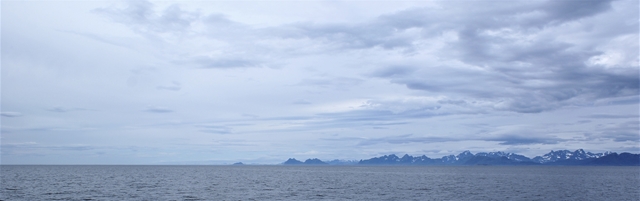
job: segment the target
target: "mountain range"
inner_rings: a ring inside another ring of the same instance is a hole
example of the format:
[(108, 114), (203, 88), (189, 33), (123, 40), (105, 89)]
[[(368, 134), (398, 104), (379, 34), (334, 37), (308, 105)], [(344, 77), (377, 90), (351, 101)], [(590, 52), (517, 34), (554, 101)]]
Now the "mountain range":
[(624, 153), (619, 154), (614, 152), (595, 153), (587, 152), (582, 149), (574, 151), (564, 150), (552, 151), (544, 155), (531, 158), (521, 155), (513, 153), (499, 152), (482, 152), (474, 154), (469, 151), (465, 151), (457, 155), (450, 155), (439, 158), (430, 158), (424, 155), (415, 157), (406, 154), (401, 157), (394, 154), (388, 155), (357, 161), (348, 161), (334, 160), (327, 162), (322, 161), (316, 158), (312, 159), (308, 159), (304, 162), (291, 158), (282, 164), (287, 165), (578, 165), (601, 166), (640, 166), (640, 154)]

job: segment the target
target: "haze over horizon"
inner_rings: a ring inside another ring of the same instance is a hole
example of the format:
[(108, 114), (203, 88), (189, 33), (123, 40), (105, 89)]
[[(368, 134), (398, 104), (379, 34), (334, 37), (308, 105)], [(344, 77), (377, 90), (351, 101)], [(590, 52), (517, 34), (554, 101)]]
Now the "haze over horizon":
[(640, 152), (640, 73), (639, 2), (631, 0), (597, 1), (354, 1), (346, 0), (284, 1), (10, 1), (1, 2), (1, 109), (0, 164), (229, 164), (235, 162), (273, 164), (292, 158), (347, 159), (365, 159), (390, 154), (439, 157), (469, 150), (473, 153), (499, 151), (516, 153), (531, 157), (555, 150), (583, 150), (593, 152)]

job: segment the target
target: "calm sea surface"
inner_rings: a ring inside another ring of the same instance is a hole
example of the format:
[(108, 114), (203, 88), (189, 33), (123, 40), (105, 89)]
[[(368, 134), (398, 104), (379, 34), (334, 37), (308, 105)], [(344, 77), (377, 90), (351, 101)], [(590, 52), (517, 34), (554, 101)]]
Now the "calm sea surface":
[(375, 167), (363, 166), (326, 166), (322, 167), (288, 166), (23, 166), (1, 165), (0, 170), (1, 181), (0, 200), (7, 200), (318, 200), (516, 200), (640, 200), (640, 167), (504, 167), (484, 166), (462, 167), (432, 167), (398, 166)]

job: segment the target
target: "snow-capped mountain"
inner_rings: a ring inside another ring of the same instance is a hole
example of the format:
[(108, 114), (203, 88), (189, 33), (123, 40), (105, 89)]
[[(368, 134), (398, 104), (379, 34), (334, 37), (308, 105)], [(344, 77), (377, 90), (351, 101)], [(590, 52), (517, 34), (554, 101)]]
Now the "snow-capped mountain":
[(465, 161), (473, 157), (474, 155), (469, 151), (465, 151), (457, 155), (452, 155), (444, 156), (438, 161), (446, 164), (451, 164), (460, 163), (461, 161)]
[(466, 150), (468, 151), (465, 151), (461, 153), (456, 156), (457, 160), (461, 160), (469, 158), (474, 156), (475, 155), (470, 152), (471, 151)]
[(525, 156), (517, 154), (512, 153), (508, 153), (500, 151), (496, 152), (480, 152), (475, 155), (476, 156), (483, 156), (492, 158), (496, 158), (505, 157), (511, 160), (519, 162), (527, 161), (531, 161), (531, 159)]
[(454, 163), (459, 160), (458, 159), (455, 155), (447, 155), (449, 156), (444, 156), (441, 158), (441, 162), (446, 163)]
[(426, 164), (431, 163), (435, 160), (433, 159), (432, 159), (424, 155), (423, 155), (419, 157), (413, 157), (412, 163), (413, 162), (415, 164)]
[[(617, 160), (629, 160), (637, 155), (618, 157), (613, 157), (616, 153), (615, 152), (595, 153), (587, 152), (581, 149), (572, 152), (568, 150), (551, 151), (551, 152), (542, 156), (537, 156), (532, 159), (522, 155), (500, 151), (496, 152), (482, 152), (474, 154), (469, 151), (465, 151), (457, 155), (450, 155), (439, 158), (430, 158), (424, 155), (415, 157), (405, 154), (402, 157), (392, 154), (358, 161), (358, 164), (363, 165), (541, 165), (582, 165), (623, 164), (627, 164), (626, 162)], [(635, 164), (633, 161), (628, 164)], [(604, 157), (609, 155), (613, 156), (611, 157)]]
[(613, 153), (615, 152), (596, 153), (586, 152), (582, 149), (579, 149), (573, 152), (572, 152), (568, 150), (564, 150), (552, 151), (542, 156), (537, 156), (530, 160), (534, 161), (532, 162), (541, 163), (547, 163), (559, 161), (564, 160), (581, 160), (593, 158), (599, 158)]

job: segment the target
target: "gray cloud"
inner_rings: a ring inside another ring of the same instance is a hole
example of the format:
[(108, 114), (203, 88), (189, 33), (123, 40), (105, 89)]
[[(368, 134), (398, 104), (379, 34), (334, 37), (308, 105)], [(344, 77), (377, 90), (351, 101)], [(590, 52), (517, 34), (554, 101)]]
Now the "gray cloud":
[(581, 1), (547, 1), (540, 7), (547, 15), (548, 20), (545, 21), (551, 21), (551, 23), (559, 22), (563, 22), (575, 20), (586, 17), (590, 17), (611, 9), (611, 2), (614, 0), (605, 0), (601, 1), (587, 1), (589, 2)]
[(259, 62), (254, 61), (249, 59), (245, 59), (237, 58), (239, 59), (227, 58), (219, 58), (219, 59), (207, 57), (197, 57), (192, 60), (196, 63), (202, 68), (239, 68), (256, 67), (260, 67)]
[(451, 138), (433, 137), (413, 137), (410, 134), (408, 135), (393, 136), (380, 138), (365, 139), (358, 142), (358, 145), (361, 146), (371, 145), (383, 143), (394, 144), (420, 143), (429, 143), (440, 142), (455, 141), (459, 141), (460, 139)]
[(5, 117), (18, 117), (22, 116), (22, 113), (18, 112), (0, 112), (0, 116)]
[[(428, 150), (441, 154), (462, 151), (471, 147), (481, 150), (523, 150), (534, 156), (540, 150), (565, 146), (592, 146), (604, 150), (630, 150), (638, 147), (638, 105), (640, 85), (637, 1), (550, 1), (497, 1), (373, 2), (345, 1), (340, 5), (311, 1), (274, 5), (269, 3), (124, 1), (120, 3), (88, 2), (81, 5), (55, 1), (44, 6), (37, 2), (4, 2), (2, 44), (2, 110), (2, 143), (9, 144), (37, 141), (40, 149), (11, 145), (16, 154), (39, 153), (38, 157), (2, 155), (3, 163), (36, 163), (43, 160), (66, 161), (100, 160), (119, 154), (113, 163), (152, 163), (156, 160), (177, 161), (206, 161), (213, 155), (219, 161), (253, 158), (276, 163), (294, 153), (312, 153), (322, 158), (352, 153), (357, 157), (399, 151), (415, 153), (429, 144)], [(105, 151), (110, 145), (139, 147)], [(78, 107), (97, 108), (101, 112), (73, 112), (85, 109)], [(107, 153), (102, 157), (87, 156), (94, 153)], [(86, 146), (95, 142), (106, 146)], [(153, 105), (142, 109), (140, 103)]]
[(173, 81), (171, 85), (165, 85), (157, 86), (156, 88), (160, 90), (162, 90), (177, 91), (181, 90), (182, 86), (180, 82), (174, 81)]
[(567, 134), (557, 131), (550, 131), (539, 125), (537, 126), (525, 124), (520, 125), (509, 125), (497, 127), (489, 127), (483, 126), (472, 138), (476, 140), (500, 142), (501, 145), (549, 145), (556, 144), (567, 141), (566, 136), (564, 136), (565, 138), (559, 137)]
[(146, 112), (155, 113), (170, 113), (175, 112), (172, 110), (167, 108), (154, 106), (148, 106), (147, 109), (143, 110)]
[[(494, 136), (487, 137), (479, 136), (475, 136), (457, 137), (453, 136), (447, 137), (438, 137), (432, 136), (420, 137), (410, 134), (395, 136), (373, 138), (363, 137), (351, 137), (329, 138), (323, 138), (323, 140), (331, 141), (352, 142), (359, 146), (367, 146), (379, 144), (397, 144), (420, 143), (454, 142), (459, 142), (467, 140), (476, 141), (494, 141), (498, 142), (502, 145), (518, 146), (523, 145), (529, 146), (536, 145), (552, 145), (568, 141), (568, 140), (552, 136), (548, 136), (541, 132), (538, 133), (534, 132), (524, 132), (520, 134), (501, 134)], [(433, 134), (438, 135), (438, 133), (434, 133)]]
[[(370, 75), (389, 79), (394, 83), (405, 85), (407, 88), (426, 92), (451, 94), (466, 99), (487, 98), (501, 105), (495, 109), (526, 113), (536, 113), (575, 104), (593, 103), (599, 99), (620, 96), (637, 96), (639, 79), (637, 69), (630, 70), (626, 73), (612, 73), (606, 70), (590, 68), (584, 62), (602, 52), (595, 49), (580, 48), (576, 51), (577, 45), (559, 40), (559, 35), (544, 35), (550, 29), (559, 29), (560, 24), (594, 16), (611, 10), (611, 1), (592, 2), (572, 1), (547, 1), (534, 6), (512, 2), (493, 8), (481, 6), (485, 2), (473, 2), (456, 8), (474, 7), (470, 14), (460, 17), (443, 18), (429, 8), (411, 9), (380, 17), (372, 21), (358, 24), (321, 24), (303, 23), (291, 25), (296, 29), (288, 31), (286, 37), (309, 37), (331, 45), (349, 48), (371, 48), (375, 47), (415, 49), (414, 40), (431, 40), (436, 31), (447, 30), (457, 33), (458, 41), (449, 43), (453, 49), (447, 56), (454, 56), (469, 65), (484, 66), (484, 72), (470, 72), (466, 70), (456, 70), (455, 66), (442, 66), (438, 72), (422, 70), (429, 66), (411, 64), (400, 66), (396, 65), (381, 69)], [(413, 28), (419, 29), (417, 37), (404, 38), (400, 37), (401, 33)], [(598, 40), (605, 40), (621, 33), (593, 39)], [(532, 36), (530, 40), (524, 42), (521, 36)], [(484, 18), (475, 18), (476, 14), (483, 14)], [(497, 92), (497, 88), (509, 89)], [(535, 12), (543, 12), (537, 16)]]
[(94, 150), (99, 147), (88, 145), (72, 145), (74, 144), (68, 145), (57, 145), (41, 144), (33, 142), (27, 142), (25, 143), (10, 143), (2, 144), (4, 152), (8, 152), (8, 154), (15, 154), (19, 150), (23, 152), (26, 151), (81, 151)]
[(219, 134), (230, 134), (231, 132), (227, 130), (220, 130), (208, 129), (205, 129), (201, 130), (198, 131), (206, 133)]
[(293, 101), (292, 104), (301, 105), (305, 105), (312, 104), (312, 103), (305, 99), (298, 99), (300, 100)]
[[(440, 57), (445, 60), (459, 60), (465, 64), (483, 68), (481, 72), (473, 72), (448, 64), (439, 64), (439, 70), (435, 72), (425, 69), (429, 66), (412, 64), (396, 64), (373, 72), (370, 76), (388, 79), (393, 83), (404, 85), (410, 89), (434, 93), (448, 94), (456, 98), (465, 100), (486, 99), (500, 105), (494, 109), (526, 113), (537, 113), (575, 104), (589, 104), (603, 98), (637, 96), (639, 81), (637, 69), (628, 70), (624, 73), (615, 73), (587, 66), (584, 62), (602, 53), (598, 49), (580, 47), (576, 44), (559, 39), (562, 34), (550, 35), (546, 33), (550, 30), (566, 31), (559, 25), (595, 16), (611, 10), (611, 1), (590, 2), (572, 1), (545, 1), (541, 2), (521, 3), (511, 2), (492, 7), (485, 7), (486, 2), (470, 2), (464, 5), (453, 5), (454, 9), (472, 13), (463, 16), (445, 17), (450, 14), (430, 8), (413, 8), (382, 16), (366, 22), (349, 24), (345, 23), (324, 24), (308, 22), (301, 22), (260, 29), (260, 34), (284, 38), (309, 39), (328, 46), (330, 51), (379, 47), (386, 49), (402, 48), (406, 51), (416, 51), (416, 41), (438, 41), (444, 30), (456, 36), (457, 40), (444, 43), (449, 53), (441, 53)], [(152, 3), (136, 2), (125, 8), (106, 8), (95, 11), (107, 15), (115, 13), (127, 16), (117, 22), (133, 25), (144, 24), (151, 27), (156, 23), (186, 28), (189, 23), (200, 21), (217, 29), (238, 29), (245, 33), (252, 28), (230, 20), (223, 14), (202, 15), (183, 11), (177, 6), (171, 6), (161, 13), (155, 13)], [(231, 53), (222, 57), (196, 56), (186, 60), (203, 68), (243, 68), (264, 66), (257, 59)], [(362, 83), (359, 79), (342, 77), (338, 78), (307, 78), (301, 81), (300, 85), (323, 86), (346, 86)], [(595, 41), (600, 41), (627, 33), (619, 32), (604, 36), (591, 37)], [(159, 32), (173, 28), (147, 28)], [(485, 18), (475, 18), (478, 14)], [(471, 7), (478, 9), (464, 10)], [(163, 19), (168, 23), (160, 23)], [(494, 90), (498, 88), (507, 90)]]
[(270, 120), (307, 120), (299, 123), (302, 127), (296, 129), (309, 130), (313, 130), (331, 128), (345, 128), (366, 127), (380, 129), (385, 129), (408, 124), (407, 120), (416, 119), (421, 119), (434, 117), (451, 115), (445, 112), (439, 112), (437, 107), (435, 108), (423, 108), (414, 108), (395, 111), (379, 108), (364, 108), (356, 110), (343, 112), (322, 113), (318, 113), (312, 116), (274, 118)]
[(391, 66), (386, 68), (380, 69), (372, 73), (373, 76), (378, 77), (386, 78), (401, 77), (407, 76), (416, 71), (414, 68), (405, 66)]
[(173, 85), (169, 85), (171, 86), (160, 86), (156, 87), (157, 89), (162, 90), (177, 91), (179, 91), (181, 88), (181, 86)]
[(230, 134), (231, 132), (227, 130), (223, 130), (207, 129), (203, 129), (198, 131), (206, 133), (219, 134)]
[(334, 24), (327, 24), (327, 25), (308, 23), (299, 23), (292, 26), (296, 29), (296, 34), (289, 33), (284, 37), (294, 37), (292, 38), (306, 37), (311, 38), (336, 47), (337, 48), (356, 48), (354, 49), (381, 47), (385, 49), (402, 48), (410, 47), (411, 45), (410, 39), (392, 35), (393, 27), (385, 27), (375, 23), (367, 24), (350, 25)]
[[(550, 1), (530, 3), (514, 2), (505, 2), (500, 5), (487, 6), (485, 2), (478, 2), (466, 2), (462, 4), (458, 2), (449, 2), (444, 4), (456, 11), (466, 14), (461, 16), (449, 16), (444, 11), (431, 8), (419, 8), (409, 9), (386, 15), (381, 16), (369, 22), (354, 24), (334, 24), (298, 23), (282, 28), (287, 31), (276, 32), (287, 38), (310, 38), (342, 48), (371, 48), (380, 47), (386, 49), (400, 48), (413, 51), (415, 44), (415, 38), (406, 35), (414, 31), (420, 36), (431, 36), (443, 30), (456, 30), (460, 31), (463, 41), (469, 51), (481, 54), (486, 51), (477, 51), (489, 46), (479, 40), (466, 40), (475, 38), (477, 32), (486, 29), (498, 29), (506, 27), (512, 27), (527, 30), (523, 25), (536, 28), (572, 21), (596, 15), (611, 9), (610, 1), (591, 2), (575, 1)], [(534, 15), (536, 11), (545, 13), (539, 16)], [(531, 17), (522, 16), (520, 15), (532, 13)], [(484, 18), (476, 18), (480, 15)]]
[(131, 0), (123, 7), (116, 7), (100, 8), (93, 10), (94, 12), (108, 16), (115, 21), (129, 26), (136, 31), (146, 34), (150, 34), (153, 32), (180, 32), (185, 31), (191, 24), (195, 20), (199, 17), (199, 13), (183, 11), (178, 5), (171, 5), (159, 13), (156, 13), (154, 9), (154, 4), (143, 0)]
[(232, 129), (230, 127), (226, 126), (207, 125), (196, 125), (196, 127), (201, 128), (199, 131), (202, 132), (216, 134), (230, 134)]
[(636, 115), (627, 115), (609, 114), (591, 114), (593, 115), (581, 116), (584, 118), (605, 119), (620, 119), (633, 118), (637, 118), (640, 116)]
[(298, 85), (307, 86), (314, 86), (326, 88), (345, 89), (346, 89), (353, 86), (361, 84), (363, 80), (357, 78), (341, 77), (321, 77), (319, 78), (310, 78), (304, 79), (298, 83)]
[(90, 109), (82, 108), (76, 108), (78, 107), (71, 108), (58, 106), (56, 107), (55, 107), (47, 109), (49, 111), (53, 112), (64, 113), (76, 111), (87, 111)]
[[(587, 65), (585, 61), (601, 53), (594, 49), (580, 49), (576, 51), (577, 45), (559, 41), (557, 36), (534, 37), (522, 45), (522, 35), (536, 36), (547, 29), (539, 29), (533, 33), (525, 27), (504, 22), (494, 22), (489, 25), (476, 27), (472, 29), (464, 28), (458, 30), (458, 42), (451, 43), (459, 59), (469, 65), (481, 67), (482, 71), (457, 70), (458, 66), (442, 66), (435, 72), (431, 71), (428, 65), (411, 64), (409, 69), (421, 69), (409, 74), (397, 74), (398, 66), (389, 66), (373, 76), (389, 78), (393, 83), (401, 84), (410, 89), (428, 92), (432, 94), (448, 94), (455, 97), (464, 97), (469, 100), (478, 99), (488, 99), (501, 104), (497, 109), (528, 113), (535, 113), (559, 108), (568, 105), (593, 103), (601, 99), (615, 97), (637, 97), (639, 81), (638, 68), (625, 68), (620, 70), (626, 73), (613, 72), (603, 68), (595, 68)], [(575, 20), (582, 17), (587, 17), (585, 13), (571, 17), (563, 20)], [(607, 10), (598, 5), (596, 11), (586, 13), (593, 14)], [(510, 29), (507, 33), (500, 33), (500, 28)], [(600, 37), (593, 40), (607, 40), (607, 38)], [(612, 37), (626, 33), (615, 33)], [(514, 34), (521, 37), (513, 37), (508, 34)], [(493, 31), (497, 32), (494, 34), (485, 34)]]
[(124, 42), (108, 38), (108, 37), (101, 36), (97, 34), (87, 33), (83, 33), (71, 31), (61, 31), (63, 32), (81, 36), (85, 37), (98, 41), (116, 46), (121, 47), (127, 48), (131, 48), (131, 44), (128, 44)]
[(324, 138), (321, 140), (334, 141), (356, 141), (356, 146), (367, 146), (379, 144), (396, 144), (419, 143), (430, 143), (439, 142), (458, 141), (462, 139), (454, 138), (432, 137), (417, 137), (412, 134), (407, 134), (403, 135), (391, 136), (386, 137), (376, 138), (360, 138), (356, 137), (330, 138)]
[[(208, 37), (214, 40), (229, 40), (243, 42), (242, 38), (249, 32), (253, 31), (248, 27), (240, 23), (229, 20), (225, 15), (216, 13), (207, 15), (204, 15), (199, 12), (184, 11), (178, 4), (171, 5), (161, 10), (157, 9), (155, 4), (144, 0), (131, 0), (120, 6), (116, 6), (93, 9), (94, 13), (102, 15), (116, 22), (127, 26), (142, 36), (155, 43), (178, 46), (175, 41), (184, 41), (185, 38), (192, 37)], [(156, 50), (160, 56), (177, 65), (194, 65), (198, 68), (208, 68), (212, 69), (223, 68), (237, 68), (260, 67), (265, 65), (257, 59), (265, 54), (258, 54), (240, 55), (236, 52), (247, 52), (240, 47), (226, 47), (222, 54), (210, 55), (204, 55), (196, 50), (191, 51), (187, 54), (175, 55), (175, 50), (162, 48)], [(91, 38), (103, 41), (104, 39), (92, 37)]]
[(599, 139), (609, 139), (618, 142), (636, 142), (640, 141), (640, 121), (636, 120), (628, 121), (610, 124), (601, 124), (595, 129), (596, 133), (589, 135), (590, 138)]
[[(626, 97), (618, 97), (607, 99), (606, 98), (603, 102), (607, 103), (605, 104), (618, 105), (636, 105), (640, 103), (640, 96), (628, 96)], [(614, 100), (611, 100), (612, 99)]]
[(522, 145), (545, 144), (556, 144), (565, 140), (553, 137), (528, 136), (510, 135), (505, 135), (503, 136), (496, 137), (490, 138), (484, 138), (481, 140), (493, 141), (497, 141), (502, 143), (499, 144), (504, 145)]

